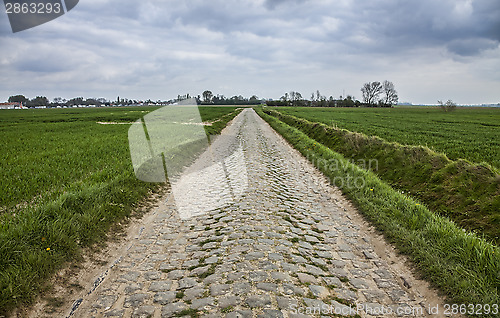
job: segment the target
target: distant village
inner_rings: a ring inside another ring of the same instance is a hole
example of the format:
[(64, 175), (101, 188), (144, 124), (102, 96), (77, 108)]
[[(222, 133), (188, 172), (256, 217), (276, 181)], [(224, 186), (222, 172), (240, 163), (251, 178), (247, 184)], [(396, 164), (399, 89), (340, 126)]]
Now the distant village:
[(139, 106), (160, 106), (172, 104), (176, 102), (176, 100), (163, 101), (157, 100), (159, 101), (146, 100), (148, 101), (137, 100), (121, 99), (119, 96), (116, 101), (110, 101), (103, 98), (93, 98), (85, 99), (81, 97), (68, 100), (61, 98), (56, 98), (51, 102), (45, 97), (41, 97), (39, 96), (31, 100), (21, 95), (17, 95), (15, 96), (11, 96), (7, 102), (0, 103), (0, 109), (25, 109), (32, 108), (36, 109), (57, 108), (84, 108), (107, 107)]
[(121, 98), (118, 96), (116, 100), (112, 101), (102, 98), (87, 98), (79, 97), (68, 100), (59, 97), (54, 98), (52, 102), (46, 97), (42, 96), (38, 96), (32, 99), (27, 98), (23, 95), (10, 96), (7, 102), (0, 103), (0, 109), (24, 109), (33, 108), (37, 109), (56, 108), (84, 108), (107, 107), (142, 106), (161, 106), (170, 105), (183, 100), (191, 98), (195, 98), (199, 104), (232, 105), (256, 105), (267, 102), (254, 96), (247, 98), (240, 95), (229, 98), (222, 95), (214, 95), (209, 91), (205, 91), (202, 96), (191, 96), (190, 94), (178, 95), (177, 98), (168, 100), (158, 100), (154, 101), (150, 99), (146, 100), (140, 100)]
[[(198, 105), (255, 105), (266, 104), (269, 106), (289, 106), (344, 107), (393, 107), (394, 105), (403, 106), (439, 106), (435, 104), (433, 105), (414, 104), (406, 102), (398, 102), (397, 99), (390, 103), (381, 101), (374, 103), (366, 102), (366, 97), (362, 103), (350, 95), (340, 97), (335, 99), (331, 96), (327, 98), (321, 95), (319, 90), (312, 94), (310, 99), (304, 99), (300, 93), (296, 92), (285, 93), (283, 96), (276, 100), (270, 99), (262, 99), (254, 95), (248, 98), (239, 95), (228, 98), (223, 95), (215, 94), (207, 90), (202, 95), (192, 96), (190, 94), (178, 95), (177, 98), (168, 100), (135, 100), (117, 97), (113, 102), (104, 98), (88, 98), (78, 97), (67, 100), (60, 97), (54, 98), (52, 102), (46, 97), (40, 96), (30, 99), (22, 95), (18, 95), (10, 96), (7, 102), (0, 102), (0, 110), (5, 109), (36, 109), (59, 108), (85, 108), (108, 107), (147, 106), (162, 106), (171, 105), (183, 100), (191, 98), (196, 98)], [(492, 104), (455, 105), (465, 107), (500, 107), (500, 103)]]

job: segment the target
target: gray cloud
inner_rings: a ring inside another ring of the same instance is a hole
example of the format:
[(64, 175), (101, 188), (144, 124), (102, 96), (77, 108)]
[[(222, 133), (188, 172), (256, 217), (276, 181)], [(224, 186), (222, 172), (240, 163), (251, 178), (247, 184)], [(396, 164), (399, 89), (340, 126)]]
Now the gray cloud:
[(484, 38), (473, 38), (469, 39), (458, 39), (450, 41), (447, 45), (449, 51), (461, 56), (474, 56), (485, 50), (492, 49), (498, 47), (498, 42)]
[(299, 4), (302, 4), (308, 1), (309, 0), (265, 0), (265, 7), (272, 10), (277, 8), (278, 7), (283, 6), (287, 6)]
[[(497, 0), (394, 1), (326, 0), (318, 1), (296, 0), (182, 1), (166, 0), (86, 0), (63, 17), (28, 31), (12, 34), (6, 21), (0, 22), (0, 72), (25, 77), (24, 81), (13, 81), (0, 88), (0, 99), (8, 97), (12, 91), (34, 91), (42, 87), (47, 90), (47, 95), (71, 95), (84, 90), (88, 96), (101, 95), (114, 98), (116, 94), (140, 98), (170, 98), (182, 92), (198, 93), (211, 87), (217, 93), (232, 95), (247, 92), (265, 97), (278, 97), (287, 89), (301, 90), (304, 96), (317, 89), (336, 96), (344, 89), (357, 96), (363, 81), (393, 79), (402, 99), (429, 102), (444, 98), (454, 98), (473, 101), (483, 97), (492, 102), (500, 97), (497, 92), (489, 91), (499, 80), (496, 72), (490, 72), (492, 67), (499, 67), (500, 7)], [(462, 71), (464, 75), (463, 87), (474, 78), (486, 88), (476, 96), (466, 97), (457, 83), (446, 84), (441, 75), (454, 73), (458, 79)], [(427, 89), (432, 81), (438, 81), (445, 97)], [(422, 76), (421, 83), (415, 80)]]

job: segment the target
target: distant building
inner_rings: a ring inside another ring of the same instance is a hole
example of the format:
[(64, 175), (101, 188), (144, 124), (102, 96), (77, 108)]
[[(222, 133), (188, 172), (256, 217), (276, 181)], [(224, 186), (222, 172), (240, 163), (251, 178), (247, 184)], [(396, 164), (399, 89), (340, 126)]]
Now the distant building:
[(10, 109), (21, 108), (23, 107), (21, 103), (15, 102), (11, 102), (13, 103), (6, 102), (8, 103), (0, 103), (0, 109)]

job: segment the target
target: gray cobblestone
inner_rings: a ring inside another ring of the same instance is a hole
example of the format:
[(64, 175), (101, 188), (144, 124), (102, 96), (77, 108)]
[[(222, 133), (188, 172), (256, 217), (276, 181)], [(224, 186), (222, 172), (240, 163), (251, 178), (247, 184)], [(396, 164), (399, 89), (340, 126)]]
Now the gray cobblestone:
[(271, 299), (269, 295), (252, 295), (245, 300), (245, 303), (251, 308), (261, 307), (270, 306), (271, 304)]
[(215, 306), (214, 303), (214, 298), (213, 297), (209, 297), (205, 298), (192, 300), (191, 308), (199, 310), (204, 309), (208, 309)]
[(152, 317), (156, 309), (154, 306), (142, 306), (136, 309), (135, 309), (132, 315), (132, 317), (143, 318), (147, 318)]
[[(246, 110), (235, 121), (228, 145), (241, 145), (245, 159), (248, 187), (239, 198), (231, 194), (237, 187), (230, 189), (220, 181), (220, 176), (214, 174), (210, 187), (212, 195), (220, 194), (221, 199), (231, 198), (226, 205), (204, 214), (181, 221), (173, 198), (162, 203), (121, 261), (111, 270), (111, 274), (77, 311), (76, 317), (145, 317), (150, 316), (173, 317), (185, 310), (195, 311), (202, 317), (285, 317), (294, 318), (311, 317), (291, 310), (300, 307), (335, 306), (343, 308), (340, 299), (356, 304), (373, 304), (419, 306), (424, 299), (406, 288), (390, 266), (377, 255), (370, 236), (354, 221), (344, 203), (340, 203), (327, 181), (294, 151), (250, 110)], [(225, 168), (230, 171), (240, 169), (228, 161)]]
[(187, 309), (187, 305), (185, 303), (177, 302), (162, 307), (162, 312), (161, 314), (162, 318), (170, 318), (174, 316), (174, 314), (178, 313), (186, 309)]
[(154, 295), (154, 297), (153, 302), (156, 303), (163, 305), (170, 303), (176, 298), (176, 293), (172, 291), (167, 291), (169, 292), (160, 292)]
[(135, 308), (143, 304), (144, 302), (149, 296), (148, 294), (132, 294), (134, 295), (127, 296), (125, 299), (124, 305), (122, 306), (126, 307), (124, 308), (131, 307)]
[(252, 311), (248, 310), (240, 310), (238, 311), (232, 312), (226, 315), (228, 316), (225, 317), (230, 318), (252, 318)]

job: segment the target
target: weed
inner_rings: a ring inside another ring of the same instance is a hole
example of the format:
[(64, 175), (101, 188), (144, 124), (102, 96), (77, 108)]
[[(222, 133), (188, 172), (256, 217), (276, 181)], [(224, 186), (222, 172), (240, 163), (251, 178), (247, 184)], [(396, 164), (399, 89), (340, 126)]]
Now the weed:
[(310, 291), (309, 290), (305, 297), (308, 298), (312, 299), (316, 299), (317, 297)]
[(209, 276), (214, 274), (215, 272), (216, 264), (211, 264), (209, 269), (205, 272), (197, 276), (201, 279), (203, 279)]
[(202, 246), (208, 243), (216, 242), (220, 242), (223, 240), (219, 239), (207, 239), (198, 243), (200, 247), (201, 246)]
[(233, 311), (234, 309), (234, 307), (233, 306), (229, 306), (224, 308), (220, 311), (223, 313), (229, 313)]
[(326, 272), (328, 272), (328, 270), (327, 266), (323, 265), (324, 264), (314, 263), (315, 266), (321, 269)]

